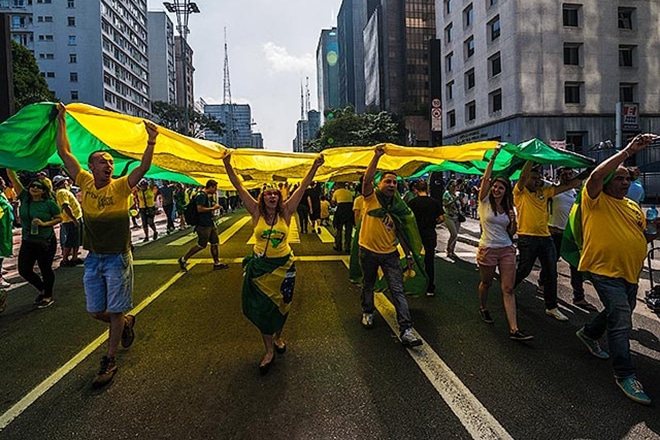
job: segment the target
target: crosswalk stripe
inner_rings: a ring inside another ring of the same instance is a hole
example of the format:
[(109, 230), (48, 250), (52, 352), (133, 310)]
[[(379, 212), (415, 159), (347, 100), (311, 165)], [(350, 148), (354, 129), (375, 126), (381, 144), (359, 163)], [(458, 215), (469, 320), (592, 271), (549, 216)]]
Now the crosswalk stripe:
[(238, 220), (227, 229), (221, 233), (219, 237), (219, 241), (221, 245), (225, 243), (243, 227), (247, 223), (251, 220), (251, 216), (244, 216)]
[[(197, 234), (193, 231), (177, 239), (166, 244), (166, 246), (181, 246), (185, 245), (192, 240), (197, 238)], [(231, 217), (223, 217), (215, 221), (216, 225), (219, 225), (227, 221)]]

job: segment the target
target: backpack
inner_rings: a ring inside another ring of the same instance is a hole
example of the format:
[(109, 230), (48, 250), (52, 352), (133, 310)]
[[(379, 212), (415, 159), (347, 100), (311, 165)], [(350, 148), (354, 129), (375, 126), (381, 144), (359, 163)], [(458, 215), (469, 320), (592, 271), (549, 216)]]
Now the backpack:
[(198, 224), (199, 217), (199, 213), (197, 210), (197, 203), (195, 202), (196, 196), (202, 193), (198, 191), (191, 199), (187, 205), (184, 212), (184, 216), (186, 224), (194, 226)]

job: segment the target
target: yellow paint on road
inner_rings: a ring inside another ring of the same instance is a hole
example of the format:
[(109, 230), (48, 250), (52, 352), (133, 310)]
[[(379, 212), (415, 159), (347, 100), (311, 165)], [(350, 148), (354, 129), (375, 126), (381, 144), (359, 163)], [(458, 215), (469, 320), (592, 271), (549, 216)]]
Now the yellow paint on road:
[[(197, 238), (197, 234), (193, 231), (181, 237), (176, 240), (170, 242), (165, 246), (182, 246)], [(231, 217), (222, 217), (215, 222), (217, 226), (227, 221)]]
[(227, 229), (221, 233), (219, 237), (219, 241), (221, 245), (225, 243), (243, 227), (247, 223), (251, 221), (251, 216), (244, 216), (238, 220)]

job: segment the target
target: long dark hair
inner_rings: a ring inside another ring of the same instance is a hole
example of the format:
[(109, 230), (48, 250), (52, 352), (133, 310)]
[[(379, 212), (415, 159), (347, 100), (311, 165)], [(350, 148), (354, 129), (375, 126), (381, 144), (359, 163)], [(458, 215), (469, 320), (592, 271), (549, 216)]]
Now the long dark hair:
[(262, 191), (261, 191), (258, 197), (258, 205), (259, 211), (261, 216), (265, 218), (267, 214), (265, 202), (263, 198), (264, 191), (276, 191), (278, 194), (278, 203), (276, 207), (276, 215), (279, 215), (283, 210), (283, 205), (282, 194), (279, 189), (272, 188), (268, 188)]
[(497, 204), (491, 190), (494, 183), (499, 181), (505, 188), (505, 192), (502, 199), (502, 205), (507, 215), (513, 208), (512, 186), (510, 180), (503, 177), (499, 176), (498, 177), (492, 178), (490, 182), (489, 195), (489, 200), (491, 208), (496, 215), (497, 213)]

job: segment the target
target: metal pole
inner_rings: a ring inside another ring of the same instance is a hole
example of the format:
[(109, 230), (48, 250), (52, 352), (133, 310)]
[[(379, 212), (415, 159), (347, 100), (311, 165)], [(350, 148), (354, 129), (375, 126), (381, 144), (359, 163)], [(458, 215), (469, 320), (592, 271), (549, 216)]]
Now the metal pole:
[(12, 58), (10, 32), (10, 24), (9, 15), (2, 13), (0, 16), (0, 67), (0, 83), (0, 122), (4, 121), (14, 114), (14, 94)]

